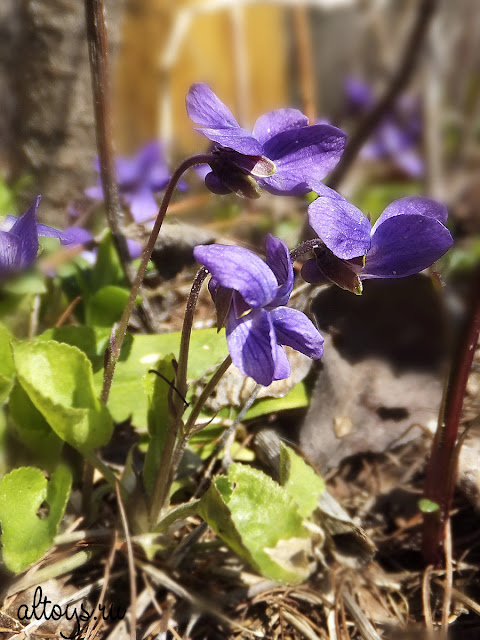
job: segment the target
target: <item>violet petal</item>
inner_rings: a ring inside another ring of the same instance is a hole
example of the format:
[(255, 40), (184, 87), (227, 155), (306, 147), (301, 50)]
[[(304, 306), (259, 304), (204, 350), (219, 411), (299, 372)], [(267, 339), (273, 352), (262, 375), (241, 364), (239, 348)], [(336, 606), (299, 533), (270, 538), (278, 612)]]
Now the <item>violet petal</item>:
[(378, 228), (389, 218), (400, 215), (404, 216), (415, 215), (422, 215), (437, 220), (442, 223), (446, 222), (448, 215), (447, 207), (441, 203), (426, 197), (420, 196), (411, 196), (399, 199), (388, 205), (376, 222), (371, 233), (375, 233)]
[(289, 250), (284, 242), (268, 233), (266, 240), (266, 262), (274, 274), (278, 283), (279, 289), (272, 303), (273, 306), (285, 305), (288, 301), (293, 288), (294, 280), (294, 272)]
[(343, 152), (346, 141), (346, 133), (330, 125), (320, 124), (281, 132), (266, 142), (264, 146), (264, 155), (275, 162), (276, 168), (275, 174), (259, 180), (259, 184), (272, 193), (286, 193), (294, 195), (314, 189), (337, 164)]
[(103, 200), (104, 198), (103, 189), (101, 184), (100, 181), (95, 185), (84, 190), (85, 195), (92, 199), (99, 200)]
[(289, 108), (282, 108), (264, 114), (257, 119), (253, 131), (253, 136), (262, 144), (277, 134), (286, 130), (296, 128), (308, 126), (308, 118), (297, 109)]
[(331, 281), (321, 271), (318, 265), (316, 258), (311, 258), (304, 263), (301, 269), (301, 277), (307, 282), (313, 284), (329, 284)]
[(449, 231), (442, 223), (432, 216), (413, 215), (395, 215), (384, 220), (375, 230), (372, 236), (371, 248), (366, 257), (364, 268), (359, 272), (360, 278), (394, 278), (403, 277), (417, 273), (430, 266), (446, 252), (452, 245), (453, 241)]
[(38, 237), (36, 213), (42, 196), (38, 196), (27, 211), (27, 212), (17, 219), (11, 228), (10, 233), (18, 237), (20, 241), (21, 253), (21, 266), (26, 266), (32, 264), (37, 255), (39, 246)]
[(62, 231), (42, 224), (37, 224), (38, 235), (44, 237), (49, 237), (58, 238), (62, 244), (68, 246), (72, 245), (84, 244), (92, 240), (92, 235), (85, 229), (78, 227), (69, 227)]
[(280, 344), (276, 344), (276, 361), (274, 373), (274, 380), (280, 380), (288, 378), (291, 374), (291, 366), (287, 355), (284, 348)]
[(245, 375), (252, 377), (257, 383), (267, 386), (274, 380), (277, 361), (277, 343), (273, 326), (270, 315), (266, 310), (255, 310), (240, 318), (236, 318), (234, 314), (230, 314), (226, 327), (227, 341), (233, 364)]
[(196, 128), (196, 130), (204, 135), (209, 139), (224, 147), (231, 149), (245, 155), (258, 156), (262, 156), (262, 145), (246, 130), (239, 127), (233, 128), (225, 128), (221, 129), (207, 128)]
[(310, 225), (329, 249), (338, 257), (342, 259), (349, 259), (366, 254), (370, 246), (370, 240), (371, 226), (369, 221), (359, 209), (337, 194), (336, 197), (320, 196), (308, 206), (308, 213)]
[(7, 231), (0, 230), (0, 278), (13, 272), (20, 268), (22, 264), (21, 242), (20, 238)]
[(278, 285), (275, 275), (263, 260), (250, 251), (241, 247), (214, 244), (212, 245), (200, 245), (194, 248), (193, 252), (196, 260), (207, 268), (218, 283), (225, 287), (239, 292), (248, 305), (255, 308), (264, 306), (273, 300), (278, 290)]
[(155, 218), (158, 212), (159, 207), (150, 189), (146, 188), (142, 188), (141, 190), (123, 195), (124, 198), (129, 207), (132, 216), (135, 222), (140, 223), (152, 218)]
[(323, 345), (324, 339), (320, 333), (308, 317), (299, 310), (287, 307), (278, 307), (270, 312), (272, 321), (275, 329), (277, 339), (280, 344), (289, 346), (302, 353), (314, 359), (322, 358), (324, 351)]
[(191, 120), (199, 125), (211, 128), (235, 128), (239, 127), (238, 123), (228, 108), (205, 83), (195, 83), (190, 88), (186, 97), (186, 104), (187, 112)]

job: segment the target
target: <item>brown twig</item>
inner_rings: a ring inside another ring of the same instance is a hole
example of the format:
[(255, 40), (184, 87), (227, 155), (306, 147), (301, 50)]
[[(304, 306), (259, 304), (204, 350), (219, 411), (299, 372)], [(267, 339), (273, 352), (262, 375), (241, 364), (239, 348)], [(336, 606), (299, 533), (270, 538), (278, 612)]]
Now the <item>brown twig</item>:
[(134, 560), (133, 548), (131, 540), (127, 518), (118, 482), (115, 487), (120, 516), (125, 537), (129, 571), (130, 593), (130, 609), (131, 613), (130, 620), (130, 636), (131, 640), (136, 640), (136, 625), (137, 627), (136, 612), (137, 595), (136, 586), (136, 570)]
[(129, 255), (126, 240), (121, 231), (121, 222), (123, 218), (123, 214), (119, 199), (118, 186), (116, 180), (115, 159), (113, 143), (110, 95), (110, 82), (108, 56), (108, 46), (104, 4), (103, 0), (85, 0), (85, 8), (86, 22), (95, 116), (97, 145), (100, 170), (100, 176), (105, 202), (106, 213), (109, 226), (112, 232), (112, 237), (123, 268), (128, 279)]
[(422, 594), (423, 614), (425, 622), (427, 632), (429, 640), (430, 640), (433, 634), (433, 621), (430, 601), (431, 591), (431, 577), (433, 568), (430, 564), (425, 570), (422, 579)]
[(80, 296), (76, 296), (68, 305), (64, 311), (62, 312), (54, 326), (58, 328), (62, 326), (70, 316), (75, 308), (83, 298)]
[[(114, 561), (117, 543), (117, 531), (114, 529), (113, 535), (113, 539), (109, 555), (106, 563), (102, 587), (96, 605), (95, 610), (99, 610), (99, 606), (103, 604), (108, 586)], [(94, 628), (98, 629), (102, 624), (102, 617), (96, 624), (96, 617), (92, 616), (90, 619), (85, 635), (85, 640), (89, 640), (92, 633), (94, 633)]]
[(356, 131), (351, 136), (340, 161), (327, 182), (331, 188), (336, 189), (353, 163), (365, 142), (370, 136), (384, 115), (391, 109), (400, 93), (404, 90), (413, 74), (421, 53), (429, 25), (438, 4), (438, 0), (422, 0), (418, 6), (418, 12), (411, 31), (407, 39), (403, 53), (400, 57), (400, 63), (384, 93), (370, 111), (368, 111), (360, 123)]

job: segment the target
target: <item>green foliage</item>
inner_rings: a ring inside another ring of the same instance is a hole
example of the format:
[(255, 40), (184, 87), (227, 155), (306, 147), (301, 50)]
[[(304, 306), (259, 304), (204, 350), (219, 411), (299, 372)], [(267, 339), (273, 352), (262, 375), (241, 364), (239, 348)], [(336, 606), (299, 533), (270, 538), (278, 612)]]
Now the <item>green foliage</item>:
[(99, 244), (97, 250), (97, 257), (95, 265), (92, 269), (89, 290), (90, 294), (98, 291), (103, 288), (108, 286), (125, 284), (124, 273), (114, 245), (111, 233), (107, 232)]
[(110, 439), (113, 428), (113, 424), (107, 409), (97, 397), (93, 383), (92, 366), (85, 354), (75, 347), (53, 341), (38, 342), (13, 341), (13, 350), (18, 380), (33, 404), (60, 438), (78, 450), (85, 452), (107, 443)]
[[(105, 350), (108, 346), (111, 330), (103, 327), (71, 326), (64, 326), (47, 330), (36, 339), (38, 341), (49, 341), (53, 340), (58, 342), (63, 343), (76, 347), (81, 351), (85, 353), (92, 363), (94, 370), (98, 370), (103, 364), (103, 358)], [(127, 345), (131, 341), (127, 341)]]
[(385, 208), (395, 200), (408, 196), (418, 195), (422, 190), (422, 186), (418, 182), (410, 181), (404, 181), (400, 182), (391, 182), (372, 185), (368, 185), (357, 194), (354, 203), (364, 214), (370, 216), (372, 224), (376, 221)]
[(419, 509), (422, 513), (433, 513), (439, 511), (440, 508), (438, 504), (435, 502), (426, 498), (422, 498), (418, 501), (418, 505)]
[(46, 293), (45, 276), (41, 273), (31, 270), (27, 270), (10, 279), (4, 284), (2, 286), (2, 291), (17, 297), (21, 296), (32, 295), (38, 295)]
[(52, 429), (42, 414), (35, 406), (28, 395), (20, 384), (16, 381), (10, 394), (9, 403), (9, 410), (19, 436), (21, 440), (25, 445), (48, 470), (52, 464), (56, 464), (63, 446), (63, 442)]
[(290, 448), (281, 443), (280, 448), (280, 483), (298, 506), (300, 515), (304, 518), (310, 517), (318, 506), (318, 496), (325, 491), (325, 484), (322, 478), (297, 454)]
[[(148, 399), (144, 391), (143, 378), (149, 369), (155, 366), (157, 362), (173, 352), (178, 353), (180, 342), (180, 331), (175, 333), (154, 335), (134, 335), (127, 353), (122, 349), (122, 355), (117, 365), (113, 384), (108, 403), (108, 407), (115, 421), (120, 422), (131, 417), (133, 424), (138, 427), (145, 427), (147, 423)], [(188, 376), (191, 381), (203, 376), (206, 370), (212, 370), (227, 356), (227, 347), (224, 332), (218, 333), (214, 328), (192, 331), (190, 355), (188, 366)], [(103, 370), (95, 372), (94, 379), (96, 387), (100, 391), (103, 380)]]
[(310, 539), (297, 505), (287, 491), (262, 472), (240, 464), (234, 464), (229, 467), (228, 476), (217, 476), (209, 489), (201, 500), (198, 509), (199, 514), (236, 553), (248, 562), (263, 575), (277, 582), (295, 584), (302, 582), (308, 575), (308, 557), (311, 546)]
[(22, 175), (11, 187), (7, 184), (4, 178), (0, 175), (0, 215), (20, 215), (24, 213), (24, 211), (18, 211), (18, 197), (21, 192), (29, 188), (33, 182), (33, 177), (28, 175)]
[(437, 262), (437, 268), (443, 273), (457, 275), (464, 275), (474, 270), (480, 263), (480, 236), (469, 237), (466, 242), (459, 246), (454, 246)]
[(158, 362), (153, 368), (161, 374), (165, 379), (153, 373), (147, 373), (144, 377), (144, 386), (148, 401), (148, 431), (150, 437), (143, 470), (144, 484), (148, 495), (152, 495), (155, 479), (157, 475), (165, 440), (169, 415), (169, 394), (173, 390), (166, 380), (173, 381), (175, 376), (173, 364), (174, 355), (170, 354)]
[(0, 405), (2, 405), (7, 399), (13, 384), (13, 380), (15, 375), (15, 368), (11, 351), (10, 342), (12, 338), (12, 335), (6, 327), (0, 325)]
[[(64, 513), (71, 487), (71, 474), (67, 467), (59, 466), (48, 482), (40, 469), (29, 467), (21, 467), (5, 475), (0, 482), (0, 520), (2, 532), (3, 559), (8, 569), (14, 572), (20, 572), (39, 559), (51, 546)], [(48, 514), (42, 518), (38, 511), (44, 502), (47, 506)]]
[(129, 297), (129, 293), (127, 289), (117, 286), (110, 285), (102, 288), (95, 292), (88, 301), (86, 309), (86, 316), (87, 324), (99, 327), (107, 327), (111, 328), (113, 324), (119, 320), (125, 307)]
[(245, 415), (245, 420), (249, 420), (261, 416), (288, 410), (303, 408), (309, 406), (309, 398), (303, 381), (294, 386), (285, 396), (278, 398), (263, 398), (255, 402)]

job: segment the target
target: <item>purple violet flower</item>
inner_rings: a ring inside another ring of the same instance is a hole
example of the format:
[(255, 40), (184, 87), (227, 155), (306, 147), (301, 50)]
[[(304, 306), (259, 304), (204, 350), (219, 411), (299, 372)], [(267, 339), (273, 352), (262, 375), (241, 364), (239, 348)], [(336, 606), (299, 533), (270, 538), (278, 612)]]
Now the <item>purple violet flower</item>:
[(41, 236), (58, 238), (63, 245), (70, 246), (86, 243), (93, 238), (86, 230), (75, 227), (71, 227), (61, 231), (45, 225), (37, 223), (36, 214), (42, 196), (38, 196), (27, 211), (22, 217), (7, 216), (0, 229), (0, 280), (30, 266), (34, 261), (37, 255), (39, 247), (38, 237)]
[[(448, 213), (445, 206), (429, 198), (417, 196), (403, 198), (395, 201), (386, 208), (372, 227), (369, 221), (362, 212), (334, 191), (328, 190), (330, 195), (322, 195), (309, 205), (308, 212), (310, 224), (331, 253), (339, 259), (338, 266), (342, 270), (346, 265), (360, 279), (405, 277), (417, 273), (430, 266), (450, 248), (453, 242), (451, 235), (445, 225)], [(321, 260), (311, 259), (306, 262), (302, 269), (302, 277), (309, 282), (320, 283), (331, 279), (322, 268)]]
[(217, 317), (221, 326), (225, 320), (228, 347), (234, 364), (244, 375), (249, 376), (266, 387), (274, 381), (287, 378), (292, 371), (283, 345), (287, 345), (314, 359), (322, 358), (323, 352), (323, 338), (311, 321), (301, 311), (286, 307), (293, 287), (294, 273), (288, 249), (282, 241), (268, 234), (266, 241), (266, 262), (245, 248), (215, 244), (197, 246), (194, 250), (195, 259), (211, 272), (209, 288), (217, 309)]
[(211, 170), (205, 177), (205, 185), (215, 193), (222, 194), (236, 192), (247, 197), (259, 197), (259, 186), (273, 194), (288, 195), (303, 195), (320, 187), (321, 182), (339, 161), (346, 143), (346, 134), (339, 129), (327, 124), (308, 125), (308, 118), (296, 109), (286, 108), (269, 112), (259, 117), (251, 133), (240, 126), (230, 111), (205, 83), (195, 83), (190, 89), (186, 97), (187, 112), (192, 121), (201, 126), (197, 130), (215, 143), (213, 150), (214, 159), (211, 163)]
[[(421, 140), (422, 126), (421, 111), (419, 101), (410, 95), (404, 95), (396, 103), (392, 111), (381, 120), (370, 139), (363, 147), (361, 154), (364, 158), (375, 160), (386, 159), (413, 178), (418, 178), (424, 175), (424, 162), (418, 151), (417, 147)], [(358, 78), (348, 77), (345, 82), (345, 93), (349, 111), (353, 114), (362, 114), (372, 107), (375, 100), (373, 92), (370, 86)]]
[[(129, 208), (134, 221), (140, 223), (155, 217), (158, 211), (158, 206), (154, 194), (166, 188), (170, 178), (170, 173), (161, 144), (157, 141), (151, 141), (142, 146), (133, 158), (116, 157), (116, 176), (120, 195)], [(85, 190), (86, 195), (94, 199), (102, 200), (104, 196), (101, 183), (99, 179), (96, 185)], [(99, 161), (96, 157), (95, 164), (96, 171), (100, 172)], [(187, 188), (183, 182), (179, 186), (181, 190)]]

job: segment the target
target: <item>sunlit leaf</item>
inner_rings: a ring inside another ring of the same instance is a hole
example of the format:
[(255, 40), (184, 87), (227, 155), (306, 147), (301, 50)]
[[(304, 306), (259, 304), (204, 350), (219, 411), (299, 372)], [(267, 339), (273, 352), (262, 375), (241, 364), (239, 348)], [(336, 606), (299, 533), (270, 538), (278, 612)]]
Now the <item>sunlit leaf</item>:
[(18, 434), (21, 440), (30, 451), (35, 454), (37, 460), (43, 463), (47, 469), (53, 464), (57, 463), (59, 455), (63, 446), (63, 442), (50, 426), (42, 414), (35, 406), (28, 395), (20, 384), (17, 381), (14, 385), (9, 398), (9, 410)]
[(148, 423), (149, 441), (143, 469), (144, 484), (148, 494), (151, 495), (158, 470), (165, 441), (169, 416), (169, 393), (174, 392), (168, 381), (174, 381), (175, 372), (172, 362), (174, 356), (172, 354), (159, 361), (153, 368), (162, 376), (152, 373), (147, 373), (144, 378), (145, 391), (148, 399)]
[[(8, 569), (14, 572), (20, 572), (39, 559), (52, 545), (60, 522), (63, 516), (71, 487), (71, 474), (67, 467), (59, 466), (48, 482), (40, 468), (26, 467), (16, 469), (4, 476), (0, 482), (0, 520), (2, 532), (2, 545), (3, 559)], [(46, 502), (44, 517), (38, 510)]]
[(234, 464), (229, 467), (228, 476), (217, 476), (202, 499), (198, 508), (199, 514), (230, 547), (263, 575), (278, 582), (296, 584), (304, 580), (308, 575), (308, 558), (311, 548), (311, 542), (296, 504), (287, 492), (267, 475), (246, 465)]
[(53, 341), (38, 342), (13, 341), (13, 350), (18, 380), (34, 405), (59, 437), (80, 451), (88, 451), (105, 444), (110, 440), (113, 424), (107, 409), (98, 398), (93, 385), (92, 366), (86, 355), (75, 347)]
[(297, 454), (290, 448), (281, 443), (280, 446), (280, 483), (298, 506), (300, 515), (305, 518), (309, 518), (318, 506), (318, 498), (325, 490), (325, 484), (322, 478)]

